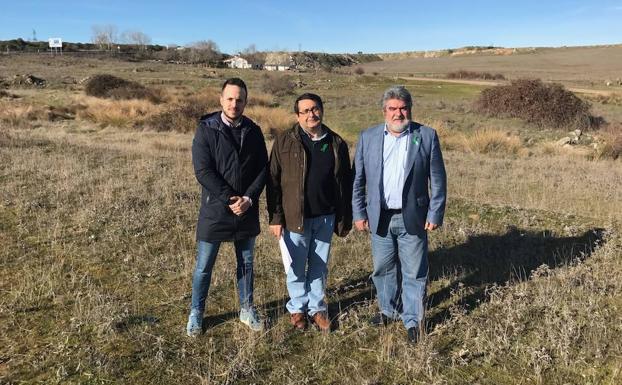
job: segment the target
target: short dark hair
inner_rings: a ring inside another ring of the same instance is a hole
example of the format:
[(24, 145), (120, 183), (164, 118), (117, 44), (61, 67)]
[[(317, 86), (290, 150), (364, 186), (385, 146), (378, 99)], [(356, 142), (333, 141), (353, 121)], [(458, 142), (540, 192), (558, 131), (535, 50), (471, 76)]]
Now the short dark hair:
[(225, 91), (224, 90), (227, 85), (232, 85), (237, 86), (244, 90), (244, 92), (247, 99), (248, 97), (248, 93), (247, 88), (245, 83), (242, 79), (235, 77), (234, 78), (230, 78), (226, 80), (223, 84), (221, 91)]
[(311, 100), (315, 102), (323, 113), (323, 104), (322, 99), (318, 95), (311, 93), (304, 93), (297, 98), (294, 104), (294, 112), (298, 115), (299, 113), (298, 102), (302, 100)]

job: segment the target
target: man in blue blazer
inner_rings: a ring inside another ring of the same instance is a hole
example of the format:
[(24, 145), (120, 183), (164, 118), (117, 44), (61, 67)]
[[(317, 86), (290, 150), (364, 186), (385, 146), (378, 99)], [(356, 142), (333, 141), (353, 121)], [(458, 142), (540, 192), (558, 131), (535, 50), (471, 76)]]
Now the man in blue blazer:
[(409, 340), (414, 343), (418, 340), (424, 313), (424, 302), (428, 271), (428, 248), (427, 231), (434, 230), (442, 225), (446, 199), (446, 174), (439, 141), (435, 130), (411, 120), (412, 96), (403, 86), (392, 86), (383, 93), (382, 106), (385, 122), (361, 132), (356, 149), (352, 207), (354, 224), (358, 231), (371, 231), (371, 243), (374, 267), (372, 277), (377, 293), (380, 312), (369, 321), (374, 325), (379, 326), (400, 318), (406, 327)]

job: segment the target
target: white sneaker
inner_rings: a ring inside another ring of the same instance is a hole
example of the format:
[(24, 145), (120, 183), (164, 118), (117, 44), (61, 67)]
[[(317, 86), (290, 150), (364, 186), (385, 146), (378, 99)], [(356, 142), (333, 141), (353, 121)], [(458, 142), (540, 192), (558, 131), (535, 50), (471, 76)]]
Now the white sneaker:
[(239, 317), (241, 322), (248, 326), (254, 331), (262, 331), (264, 325), (256, 311), (254, 307), (249, 308), (251, 309), (246, 309), (242, 308)]
[(199, 311), (192, 310), (189, 316), (186, 330), (189, 337), (195, 337), (199, 336), (202, 332), (202, 328), (203, 314), (198, 312)]

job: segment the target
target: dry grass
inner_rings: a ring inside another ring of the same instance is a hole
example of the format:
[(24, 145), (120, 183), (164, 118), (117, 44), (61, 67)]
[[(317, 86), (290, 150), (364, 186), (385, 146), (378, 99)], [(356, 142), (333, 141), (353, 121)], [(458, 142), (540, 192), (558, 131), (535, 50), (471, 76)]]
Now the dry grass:
[[(430, 301), (428, 311), (428, 333), (417, 347), (408, 346), (403, 328), (398, 323), (379, 330), (366, 325), (376, 306), (368, 279), (371, 264), (368, 236), (356, 233), (333, 242), (328, 299), (337, 330), (327, 336), (314, 332), (292, 333), (283, 305), (286, 294), (282, 266), (274, 238), (262, 232), (256, 245), (256, 303), (271, 322), (268, 331), (254, 335), (236, 321), (235, 266), (230, 245), (225, 244), (216, 265), (208, 302), (207, 334), (195, 340), (184, 337), (194, 251), (194, 229), (199, 196), (190, 161), (191, 134), (134, 132), (110, 128), (102, 130), (83, 122), (70, 122), (29, 130), (0, 131), (0, 196), (0, 255), (6, 266), (0, 273), (0, 357), (9, 358), (0, 367), (0, 381), (9, 383), (42, 381), (63, 383), (112, 382), (164, 384), (197, 381), (207, 383), (430, 383), (459, 384), (476, 382), (510, 384), (520, 377), (534, 383), (576, 383), (579, 377), (598, 383), (617, 383), (615, 353), (621, 349), (619, 326), (620, 287), (619, 236), (616, 226), (599, 242), (592, 230), (609, 215), (619, 221), (619, 175), (609, 171), (614, 163), (523, 158), (516, 160), (446, 150), (451, 196), (445, 227), (431, 235)], [(542, 264), (548, 265), (530, 276), (529, 272)], [(593, 213), (594, 221), (579, 215)]]
[(486, 128), (473, 131), (468, 133), (451, 130), (443, 120), (435, 120), (428, 124), (436, 129), (442, 144), (443, 150), (450, 150), (482, 154), (513, 155), (522, 155), (527, 152), (520, 138), (507, 132), (494, 129)]
[(602, 141), (596, 148), (596, 159), (604, 159), (608, 158), (613, 159), (619, 159), (622, 155), (622, 122), (617, 124), (611, 124), (601, 129), (600, 137)]
[[(130, 120), (103, 128), (96, 117), (88, 118), (79, 111), (119, 109), (122, 104), (101, 105), (81, 100), (77, 103), (66, 89), (16, 91), (21, 100), (1, 100), (40, 109), (43, 116), (27, 122), (26, 116), (3, 123), (0, 137), (0, 272), (0, 383), (265, 384), (516, 384), (616, 384), (620, 382), (621, 316), (620, 264), (621, 162), (541, 153), (537, 144), (558, 136), (507, 120), (490, 120), (464, 110), (478, 90), (412, 82), (419, 119), (439, 130), (449, 177), (449, 199), (444, 227), (430, 234), (430, 276), (425, 336), (419, 345), (409, 346), (400, 323), (376, 330), (366, 323), (377, 307), (368, 278), (372, 267), (368, 234), (355, 233), (333, 240), (327, 298), (336, 329), (330, 334), (292, 332), (284, 306), (287, 295), (278, 246), (266, 230), (265, 201), (259, 201), (263, 233), (256, 238), (255, 301), (270, 327), (256, 335), (239, 323), (232, 245), (224, 244), (216, 264), (207, 306), (207, 334), (192, 340), (184, 335), (195, 250), (194, 232), (200, 193), (190, 162), (191, 131), (135, 131)], [(45, 64), (53, 76), (43, 73), (53, 89), (69, 67), (79, 75), (107, 66), (137, 78), (143, 84), (164, 84), (171, 101), (136, 112), (124, 111), (142, 121), (196, 96), (193, 109), (204, 113), (218, 108), (219, 82), (239, 72), (222, 69), (217, 77), (203, 77), (204, 69), (153, 64), (155, 71), (132, 72), (133, 63), (86, 61), (78, 65), (63, 61), (63, 68)], [(307, 91), (319, 93), (326, 100), (328, 125), (351, 135), (382, 118), (376, 99), (393, 80), (334, 74), (300, 74)], [(287, 124), (294, 114), (272, 107), (278, 104), (290, 106), (293, 98), (256, 93), (261, 72), (243, 72), (252, 92), (247, 112), (265, 128)], [(500, 143), (533, 137), (527, 154)], [(50, 109), (79, 119), (48, 122)]]
[(460, 164), (459, 168), (448, 168), (448, 177), (451, 196), (483, 202), (489, 204), (543, 210), (553, 213), (562, 213), (597, 218), (605, 222), (622, 220), (622, 191), (618, 186), (622, 185), (622, 169), (618, 161), (604, 160), (595, 163), (583, 157), (572, 157), (556, 155), (544, 155), (519, 158), (515, 160), (492, 157), (484, 159), (478, 154), (448, 152), (445, 159), (453, 164)]
[(260, 125), (264, 134), (273, 134), (282, 131), (291, 127), (296, 121), (294, 114), (281, 108), (272, 108), (260, 106), (248, 107), (245, 111), (246, 115)]
[(108, 126), (130, 128), (140, 127), (152, 116), (162, 110), (161, 106), (146, 100), (133, 99), (125, 100), (115, 100), (103, 99), (92, 97), (85, 97), (78, 100), (86, 106), (86, 108), (78, 112), (77, 117), (78, 119), (90, 121), (97, 123), (103, 127)]
[(27, 127), (31, 121), (42, 119), (45, 117), (45, 110), (39, 106), (27, 103), (18, 103), (11, 101), (0, 100), (0, 122), (5, 125), (11, 127)]
[(484, 129), (486, 130), (478, 130), (469, 136), (464, 136), (464, 147), (467, 151), (476, 153), (487, 154), (491, 153), (516, 155), (520, 153), (523, 148), (520, 138), (498, 130)]

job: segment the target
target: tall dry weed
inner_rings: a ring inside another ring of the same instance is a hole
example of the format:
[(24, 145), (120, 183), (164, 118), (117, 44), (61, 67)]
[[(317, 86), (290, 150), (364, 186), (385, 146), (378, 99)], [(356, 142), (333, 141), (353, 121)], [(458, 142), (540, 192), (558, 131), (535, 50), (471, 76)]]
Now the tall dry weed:
[(470, 134), (464, 134), (463, 138), (464, 144), (464, 148), (466, 151), (484, 154), (519, 154), (522, 148), (521, 140), (516, 136), (498, 130), (488, 129), (484, 129), (482, 130), (478, 130)]
[(27, 127), (32, 121), (44, 119), (46, 118), (46, 111), (43, 107), (28, 103), (16, 103), (9, 101), (4, 101), (0, 100), (0, 122), (10, 127)]
[(261, 127), (264, 134), (274, 134), (285, 130), (291, 127), (296, 122), (293, 114), (281, 108), (272, 108), (260, 106), (254, 106), (252, 107), (248, 107), (245, 111), (246, 115), (257, 123)]
[(146, 100), (133, 99), (125, 100), (119, 100), (101, 99), (93, 97), (87, 97), (79, 100), (87, 107), (77, 112), (77, 118), (94, 122), (104, 126), (109, 126), (125, 128), (129, 128), (142, 126), (147, 119), (161, 111), (162, 107)]
[(600, 130), (600, 135), (601, 143), (597, 144), (596, 151), (596, 158), (599, 159), (609, 158), (614, 160), (622, 157), (622, 126), (621, 122), (616, 124), (610, 124)]

